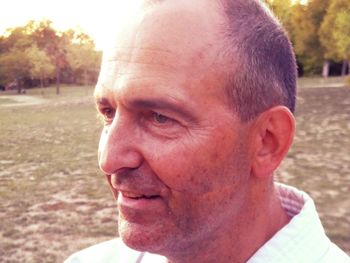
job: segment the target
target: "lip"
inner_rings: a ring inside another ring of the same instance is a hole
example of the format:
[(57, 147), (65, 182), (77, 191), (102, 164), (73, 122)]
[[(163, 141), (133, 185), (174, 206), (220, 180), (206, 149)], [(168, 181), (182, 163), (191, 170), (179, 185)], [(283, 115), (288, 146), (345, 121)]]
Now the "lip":
[(162, 218), (167, 215), (167, 207), (164, 200), (161, 196), (157, 195), (148, 198), (139, 194), (137, 197), (129, 197), (124, 192), (120, 192), (117, 199), (117, 203), (120, 219), (121, 221), (125, 220), (130, 223), (141, 225), (152, 225), (157, 222), (156, 218)]
[(143, 194), (124, 191), (119, 191), (117, 202), (120, 207), (126, 207), (139, 210), (158, 210), (162, 202), (162, 198), (160, 195), (152, 194)]
[(126, 191), (120, 191), (121, 195), (126, 198), (137, 199), (141, 199), (143, 198), (148, 199), (152, 199), (160, 197), (159, 195), (155, 194), (142, 194)]

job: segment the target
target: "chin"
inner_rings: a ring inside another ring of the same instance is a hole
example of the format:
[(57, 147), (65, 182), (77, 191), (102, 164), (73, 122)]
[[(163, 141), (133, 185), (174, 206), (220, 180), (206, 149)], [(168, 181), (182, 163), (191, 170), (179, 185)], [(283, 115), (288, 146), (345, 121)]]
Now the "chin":
[(168, 241), (164, 231), (162, 230), (133, 223), (123, 221), (119, 223), (119, 235), (125, 244), (129, 247), (135, 250), (144, 252), (144, 251), (152, 253), (164, 254), (163, 253), (165, 249), (165, 245)]

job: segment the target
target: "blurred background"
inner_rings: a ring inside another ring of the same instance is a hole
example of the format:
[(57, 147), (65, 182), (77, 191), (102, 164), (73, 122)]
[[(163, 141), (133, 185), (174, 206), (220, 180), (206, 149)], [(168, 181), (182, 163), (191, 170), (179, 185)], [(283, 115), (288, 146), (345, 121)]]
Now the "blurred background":
[[(96, 155), (99, 135), (102, 126), (96, 115), (92, 98), (93, 87), (97, 80), (101, 58), (101, 51), (108, 43), (109, 32), (113, 31), (115, 17), (127, 15), (120, 12), (124, 4), (132, 5), (133, 1), (123, 1), (93, 0), (89, 1), (47, 0), (13, 0), (0, 2), (0, 218), (0, 262), (60, 262), (74, 251), (116, 236), (116, 207), (103, 176), (98, 169)], [(307, 1), (265, 0), (286, 28), (294, 46), (299, 67), (297, 119), (297, 134), (292, 149), (276, 175), (278, 181), (293, 185), (307, 191), (314, 199), (329, 238), (350, 254), (350, 33), (350, 0), (311, 0)]]

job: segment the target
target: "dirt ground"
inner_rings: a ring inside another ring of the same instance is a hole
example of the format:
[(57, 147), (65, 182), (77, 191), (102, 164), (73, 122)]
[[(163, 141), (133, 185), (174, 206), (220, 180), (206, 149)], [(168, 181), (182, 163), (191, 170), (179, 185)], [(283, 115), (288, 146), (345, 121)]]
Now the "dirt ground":
[[(0, 220), (0, 262), (61, 262), (74, 251), (116, 236), (116, 206), (104, 180), (97, 167), (96, 154), (100, 125), (96, 118), (90, 97), (72, 100), (66, 99), (58, 103), (43, 99), (38, 103), (22, 107), (14, 106), (8, 107), (0, 103), (1, 138), (0, 143)], [(350, 88), (309, 88), (301, 89), (298, 96), (297, 122), (298, 130), (292, 150), (276, 175), (276, 180), (293, 185), (306, 191), (314, 198), (323, 223), (331, 239), (350, 254)]]

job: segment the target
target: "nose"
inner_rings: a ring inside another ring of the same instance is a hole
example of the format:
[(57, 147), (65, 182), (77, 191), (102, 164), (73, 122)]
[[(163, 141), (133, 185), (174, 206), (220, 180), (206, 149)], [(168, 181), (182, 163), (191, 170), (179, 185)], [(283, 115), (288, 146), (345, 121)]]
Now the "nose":
[(141, 165), (143, 158), (141, 153), (138, 148), (138, 144), (136, 131), (136, 127), (126, 118), (119, 116), (116, 115), (112, 123), (104, 128), (101, 134), (98, 153), (99, 161), (99, 166), (103, 173), (110, 175), (115, 173), (122, 169), (133, 169), (137, 168)]

